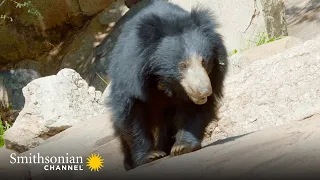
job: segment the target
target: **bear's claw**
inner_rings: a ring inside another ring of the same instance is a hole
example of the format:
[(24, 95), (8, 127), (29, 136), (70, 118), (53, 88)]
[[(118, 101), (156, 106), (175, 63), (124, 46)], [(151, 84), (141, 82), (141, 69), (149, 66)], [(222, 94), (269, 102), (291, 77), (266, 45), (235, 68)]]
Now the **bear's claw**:
[(157, 160), (162, 158), (166, 156), (167, 154), (165, 152), (161, 151), (153, 151), (155, 152), (151, 152), (147, 157), (147, 158), (149, 162)]
[(201, 145), (198, 145), (194, 146), (189, 143), (185, 142), (180, 142), (178, 143), (174, 143), (176, 144), (172, 147), (171, 152), (171, 156), (177, 156), (192, 152), (200, 149), (201, 147)]

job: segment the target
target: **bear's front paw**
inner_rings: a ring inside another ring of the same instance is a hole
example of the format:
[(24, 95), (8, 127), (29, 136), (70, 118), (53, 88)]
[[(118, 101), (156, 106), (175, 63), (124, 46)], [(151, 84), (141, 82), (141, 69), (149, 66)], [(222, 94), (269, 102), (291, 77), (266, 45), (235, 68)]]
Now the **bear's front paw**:
[(147, 157), (147, 161), (149, 161), (149, 162), (157, 160), (162, 158), (166, 156), (167, 154), (165, 152), (161, 151), (154, 151), (150, 153)]
[(153, 161), (155, 161), (164, 157), (168, 155), (165, 152), (161, 151), (153, 151), (151, 152), (145, 156), (145, 158), (143, 160), (138, 166), (145, 164), (147, 164)]
[(146, 155), (142, 160), (137, 162), (135, 167), (142, 166), (152, 162), (160, 159), (165, 157), (166, 155), (167, 157), (167, 153), (166, 153), (162, 151), (152, 151)]
[(188, 142), (176, 142), (171, 149), (171, 156), (177, 156), (192, 152), (200, 149), (201, 148), (201, 144), (198, 143), (196, 144)]

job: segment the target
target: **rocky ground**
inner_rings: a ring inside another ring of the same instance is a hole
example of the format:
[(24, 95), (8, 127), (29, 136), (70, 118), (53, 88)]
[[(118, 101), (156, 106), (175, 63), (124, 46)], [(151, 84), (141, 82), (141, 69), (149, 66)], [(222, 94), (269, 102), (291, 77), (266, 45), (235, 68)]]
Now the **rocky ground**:
[[(288, 49), (280, 53), (259, 60), (258, 58), (253, 62), (244, 58), (240, 61), (241, 63), (234, 62), (233, 66), (242, 70), (237, 73), (231, 72), (225, 83), (225, 96), (222, 103), (218, 131), (212, 135), (213, 140), (217, 140), (215, 136), (219, 137), (223, 134), (227, 137), (234, 136), (249, 132), (280, 125), (308, 117), (320, 111), (320, 80), (320, 73), (318, 72), (320, 68), (320, 55), (319, 51), (320, 41), (319, 37), (294, 47)], [(272, 46), (277, 47), (278, 42), (275, 42)], [(268, 46), (273, 44), (265, 44)], [(262, 46), (259, 48), (267, 48)]]
[[(64, 177), (61, 179), (68, 179), (72, 178), (79, 179), (101, 178), (126, 179), (164, 179), (162, 177), (178, 179), (190, 179), (199, 178), (203, 179), (218, 178), (241, 178), (246, 179), (250, 178), (271, 179), (294, 178), (302, 178), (319, 177), (320, 175), (318, 168), (320, 164), (320, 147), (318, 141), (320, 137), (320, 115), (315, 115), (298, 122), (273, 128), (267, 128), (263, 130), (229, 138), (211, 143), (202, 149), (193, 153), (184, 155), (179, 157), (167, 158), (150, 163), (126, 173), (122, 167), (121, 161), (122, 157), (116, 149), (118, 148), (118, 142), (112, 139), (110, 135), (103, 133), (98, 140), (95, 132), (90, 139), (82, 141), (83, 146), (79, 145), (79, 140), (85, 136), (81, 134), (79, 138), (74, 138), (76, 133), (76, 127), (65, 137), (58, 136), (60, 140), (53, 140), (25, 154), (38, 152), (48, 155), (64, 154), (61, 152), (73, 152), (87, 157), (91, 152), (100, 153), (105, 159), (105, 166), (99, 173), (92, 173), (87, 170), (80, 172), (56, 173), (43, 171), (43, 165), (31, 165), (27, 168), (19, 165), (12, 166), (6, 166), (6, 173), (11, 172), (8, 177), (32, 177), (32, 179), (49, 179), (55, 177)], [(96, 118), (98, 125), (104, 125), (101, 118)], [(11, 171), (13, 166), (16, 173)], [(74, 140), (71, 144), (69, 140)], [(63, 147), (63, 151), (58, 149)], [(57, 148), (55, 151), (53, 147)], [(88, 143), (92, 141), (90, 145)]]

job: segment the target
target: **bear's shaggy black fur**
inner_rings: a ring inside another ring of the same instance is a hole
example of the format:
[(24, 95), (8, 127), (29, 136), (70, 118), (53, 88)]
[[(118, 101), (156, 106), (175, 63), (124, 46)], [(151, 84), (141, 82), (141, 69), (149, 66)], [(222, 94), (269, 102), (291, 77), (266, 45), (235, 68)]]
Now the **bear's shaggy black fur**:
[(124, 24), (122, 31), (109, 59), (107, 72), (111, 82), (111, 90), (108, 103), (112, 109), (115, 130), (121, 141), (124, 155), (124, 166), (128, 170), (168, 155), (179, 155), (200, 149), (205, 129), (210, 121), (214, 120), (217, 100), (223, 96), (222, 89), (227, 67), (227, 53), (221, 37), (215, 30), (217, 26), (208, 10), (201, 8), (196, 8), (189, 12), (173, 4), (159, 0), (151, 3)]

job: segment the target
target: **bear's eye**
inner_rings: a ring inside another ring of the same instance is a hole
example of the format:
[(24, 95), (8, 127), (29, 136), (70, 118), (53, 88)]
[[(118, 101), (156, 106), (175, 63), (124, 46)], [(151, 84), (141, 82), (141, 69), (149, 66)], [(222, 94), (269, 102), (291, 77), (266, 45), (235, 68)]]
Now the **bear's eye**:
[(203, 59), (201, 60), (202, 66), (206, 67), (207, 64), (205, 60)]
[(185, 70), (187, 68), (187, 64), (183, 62), (182, 63), (181, 62), (179, 66), (180, 70)]

